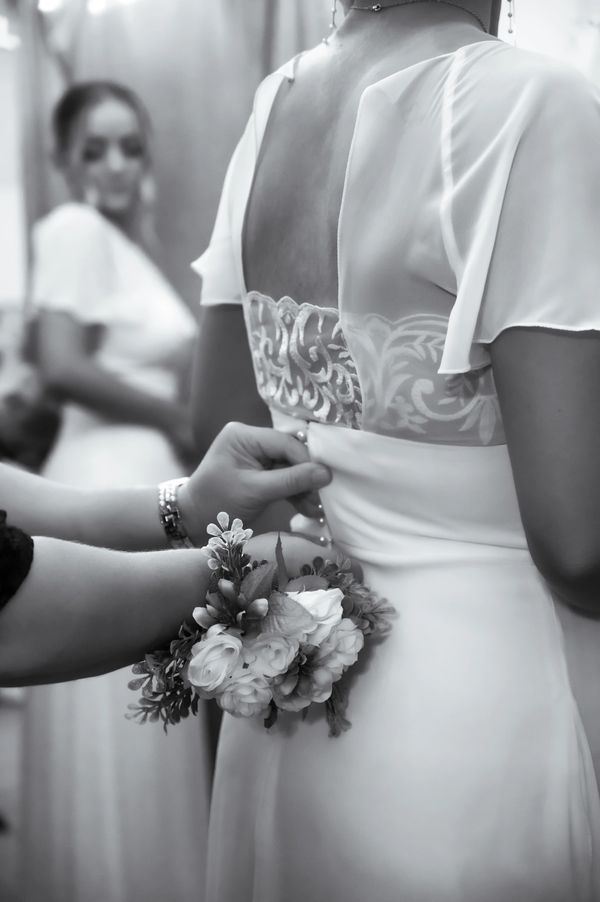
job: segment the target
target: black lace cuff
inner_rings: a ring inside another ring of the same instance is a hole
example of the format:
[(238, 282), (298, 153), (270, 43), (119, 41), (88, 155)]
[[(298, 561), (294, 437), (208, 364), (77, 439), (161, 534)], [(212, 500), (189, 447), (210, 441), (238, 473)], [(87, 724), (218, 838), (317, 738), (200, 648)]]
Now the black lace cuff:
[(16, 592), (28, 574), (33, 558), (33, 539), (18, 528), (7, 525), (7, 516), (6, 511), (0, 509), (0, 607), (1, 609)]

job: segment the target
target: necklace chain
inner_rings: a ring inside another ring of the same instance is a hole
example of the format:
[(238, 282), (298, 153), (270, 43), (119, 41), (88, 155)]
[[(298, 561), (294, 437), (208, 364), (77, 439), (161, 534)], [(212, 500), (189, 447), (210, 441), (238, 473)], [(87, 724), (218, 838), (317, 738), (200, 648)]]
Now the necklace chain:
[(487, 34), (487, 29), (483, 21), (477, 14), (457, 3), (447, 0), (399, 0), (399, 2), (384, 3), (374, 3), (364, 6), (360, 6), (353, 3), (348, 9), (359, 11), (372, 12), (376, 13), (388, 8), (409, 5), (417, 3), (430, 2), (440, 3), (449, 6), (459, 9), (473, 17)]

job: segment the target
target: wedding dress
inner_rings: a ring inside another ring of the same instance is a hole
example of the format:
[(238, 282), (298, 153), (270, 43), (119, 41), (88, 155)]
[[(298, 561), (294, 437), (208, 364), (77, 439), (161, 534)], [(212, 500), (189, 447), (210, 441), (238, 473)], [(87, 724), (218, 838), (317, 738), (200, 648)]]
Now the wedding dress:
[[(339, 307), (271, 298), (245, 287), (242, 266), (242, 225), (259, 149), (279, 86), (296, 78), (297, 59), (268, 78), (258, 90), (252, 119), (231, 161), (210, 247), (195, 265), (203, 277), (203, 304), (242, 302), (259, 390), (279, 428), (306, 431), (311, 456), (332, 468), (333, 481), (321, 494), (327, 526), (339, 549), (362, 564), (365, 583), (392, 602), (398, 613), (390, 636), (371, 650), (351, 682), (348, 733), (329, 739), (323, 714), (284, 715), (270, 731), (258, 721), (224, 717), (211, 814), (208, 902), (598, 902), (600, 898), (600, 801), (583, 709), (598, 722), (599, 664), (590, 662), (583, 698), (574, 696), (561, 625), (548, 587), (531, 560), (522, 527), (487, 345), (512, 324), (578, 330), (600, 328), (597, 190), (600, 180), (600, 102), (594, 88), (566, 67), (496, 42), (482, 42), (408, 67), (366, 89), (359, 105), (346, 175), (338, 231)], [(420, 302), (419, 284), (437, 285), (438, 304)]]
[[(210, 782), (208, 736), (203, 720), (190, 719), (165, 735), (159, 724), (142, 725), (126, 720), (127, 705), (138, 699), (126, 684), (133, 678), (129, 668), (103, 676), (30, 690), (26, 715), (23, 780), (25, 793), (23, 854), (25, 902), (180, 902), (202, 902)], [(149, 258), (117, 229), (90, 207), (72, 203), (59, 207), (35, 227), (34, 294), (40, 308), (66, 311), (84, 324), (100, 330), (95, 355), (97, 362), (124, 382), (165, 399), (176, 397), (176, 363), (195, 333), (194, 319)], [(155, 429), (140, 425), (112, 422), (90, 410), (68, 402), (64, 407), (61, 430), (43, 474), (59, 482), (92, 487), (150, 484), (179, 475), (182, 467), (166, 437)]]

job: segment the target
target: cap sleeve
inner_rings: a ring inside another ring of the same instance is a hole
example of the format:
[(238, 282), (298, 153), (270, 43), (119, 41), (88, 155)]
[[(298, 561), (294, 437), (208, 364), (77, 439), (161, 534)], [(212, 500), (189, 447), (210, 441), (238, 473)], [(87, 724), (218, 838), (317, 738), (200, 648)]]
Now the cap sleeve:
[(65, 204), (36, 225), (33, 234), (33, 272), (32, 284), (33, 302), (37, 308), (66, 312), (84, 323), (101, 322), (107, 317), (107, 301), (114, 290), (114, 267), (107, 225), (98, 212), (82, 204)]
[[(498, 58), (513, 69), (501, 70), (484, 86), (488, 93), (487, 112), (470, 109), (468, 84), (457, 77), (445, 156), (445, 242), (456, 280), (456, 300), (450, 319), (440, 373), (464, 372), (490, 363), (488, 345), (504, 330), (513, 326), (542, 327), (572, 331), (600, 329), (600, 94), (595, 87), (575, 70), (523, 51), (519, 60), (510, 52)], [(476, 143), (465, 138), (466, 133), (479, 135)]]

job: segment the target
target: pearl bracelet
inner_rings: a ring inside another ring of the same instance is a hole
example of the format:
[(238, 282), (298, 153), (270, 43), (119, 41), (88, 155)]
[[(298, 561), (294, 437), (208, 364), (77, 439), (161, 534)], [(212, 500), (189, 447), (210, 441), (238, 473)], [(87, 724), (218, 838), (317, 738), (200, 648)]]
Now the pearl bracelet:
[(158, 500), (159, 518), (170, 545), (173, 549), (194, 548), (194, 544), (187, 533), (183, 521), (181, 510), (178, 504), (177, 497), (179, 488), (188, 482), (189, 477), (183, 477), (162, 482), (158, 485)]

